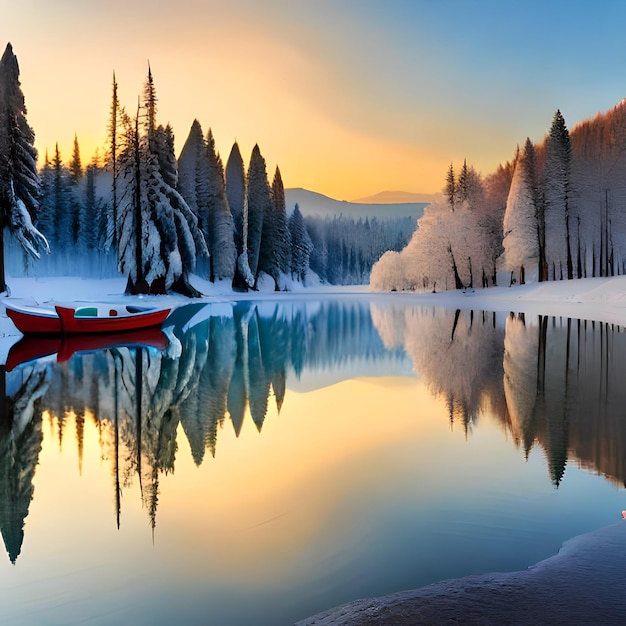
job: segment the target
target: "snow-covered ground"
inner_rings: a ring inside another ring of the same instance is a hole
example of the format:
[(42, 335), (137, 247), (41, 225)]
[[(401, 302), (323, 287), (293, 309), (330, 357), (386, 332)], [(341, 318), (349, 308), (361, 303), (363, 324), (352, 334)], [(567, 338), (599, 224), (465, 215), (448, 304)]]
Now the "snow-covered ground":
[[(467, 624), (595, 623), (608, 624), (626, 623), (626, 595), (624, 591), (626, 568), (626, 520), (566, 542), (559, 554), (522, 572), (490, 574), (440, 582), (417, 590), (402, 592), (381, 598), (359, 600), (303, 621), (301, 625), (321, 625), (430, 624), (451, 621)], [(626, 325), (626, 277), (574, 280), (487, 289), (464, 293), (457, 291), (434, 294), (380, 293), (368, 294), (374, 300), (398, 299), (464, 309), (522, 312), (585, 319)], [(128, 298), (123, 295), (125, 280), (121, 278), (98, 281), (88, 281), (75, 278), (46, 279), (8, 279), (12, 300), (27, 303), (50, 301), (97, 300), (113, 302)], [(336, 288), (319, 287), (284, 293), (269, 292), (246, 294), (234, 293), (227, 284), (218, 286), (196, 279), (192, 282), (211, 300), (226, 301), (238, 299), (317, 298), (340, 294), (348, 297), (367, 293), (367, 287)], [(5, 358), (9, 348), (21, 335), (6, 316), (3, 305), (5, 298), (0, 298), (0, 359)], [(156, 303), (177, 306), (187, 303), (187, 299), (177, 296), (149, 296)]]

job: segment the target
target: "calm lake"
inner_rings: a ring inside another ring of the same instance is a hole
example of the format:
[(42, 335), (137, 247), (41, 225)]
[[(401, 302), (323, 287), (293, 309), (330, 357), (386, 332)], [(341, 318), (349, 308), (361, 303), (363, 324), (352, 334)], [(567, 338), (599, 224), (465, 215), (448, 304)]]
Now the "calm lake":
[(6, 554), (0, 561), (1, 624), (148, 624), (285, 625), (350, 600), (389, 593), (467, 574), (523, 569), (556, 553), (567, 538), (616, 522), (625, 508), (626, 446), (626, 331), (613, 325), (560, 318), (434, 308), (392, 296), (282, 297), (271, 301), (186, 305), (175, 312), (170, 330), (94, 342), (21, 341), (11, 350), (2, 379), (3, 406), (0, 427), (0, 525)]

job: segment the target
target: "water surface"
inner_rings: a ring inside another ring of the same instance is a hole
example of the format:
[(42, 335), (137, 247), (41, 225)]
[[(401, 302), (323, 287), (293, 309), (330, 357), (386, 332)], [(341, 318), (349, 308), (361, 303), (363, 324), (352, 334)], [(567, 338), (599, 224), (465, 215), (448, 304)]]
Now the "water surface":
[[(626, 357), (626, 334), (617, 326), (565, 319), (440, 309), (357, 296), (340, 299), (281, 298), (275, 301), (181, 307), (166, 338), (150, 335), (108, 346), (19, 344), (4, 375), (4, 398), (0, 437), (0, 526), (7, 556), (0, 565), (0, 619), (5, 623), (36, 624), (286, 624), (355, 598), (384, 594), (466, 574), (521, 569), (555, 553), (565, 539), (615, 521), (624, 507), (626, 388), (621, 379)], [(51, 355), (16, 364), (46, 351)]]

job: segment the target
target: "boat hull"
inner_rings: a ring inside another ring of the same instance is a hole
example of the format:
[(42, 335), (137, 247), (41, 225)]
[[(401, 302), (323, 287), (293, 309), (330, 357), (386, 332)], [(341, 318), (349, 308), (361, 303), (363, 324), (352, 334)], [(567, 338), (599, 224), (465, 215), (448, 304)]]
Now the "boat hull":
[(170, 308), (147, 308), (110, 305), (99, 305), (75, 307), (57, 305), (52, 309), (44, 309), (33, 307), (13, 305), (6, 303), (6, 312), (15, 325), (23, 334), (50, 335), (61, 335), (126, 332), (146, 328), (160, 326), (170, 313)]
[(102, 317), (97, 315), (92, 317), (88, 316), (80, 317), (75, 314), (75, 309), (57, 305), (55, 309), (60, 319), (62, 332), (65, 334), (122, 332), (155, 326), (160, 326), (169, 314), (170, 309), (151, 309), (127, 315)]
[(61, 321), (58, 315), (55, 311), (39, 311), (25, 307), (14, 307), (6, 304), (6, 312), (8, 316), (13, 322), (18, 330), (24, 334), (38, 334), (49, 335), (62, 334)]

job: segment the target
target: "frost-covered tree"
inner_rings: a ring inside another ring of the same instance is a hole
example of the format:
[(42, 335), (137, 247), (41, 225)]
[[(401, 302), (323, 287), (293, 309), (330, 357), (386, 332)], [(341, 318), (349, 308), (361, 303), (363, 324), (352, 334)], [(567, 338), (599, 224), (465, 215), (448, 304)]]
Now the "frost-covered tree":
[(370, 286), (373, 291), (384, 291), (388, 292), (405, 290), (407, 288), (404, 273), (404, 262), (399, 252), (391, 251), (386, 251), (372, 268), (370, 279)]
[(501, 226), (497, 224), (490, 212), (484, 209), (485, 191), (480, 177), (471, 166), (463, 166), (463, 190), (460, 195), (457, 182), (455, 204), (453, 209), (449, 197), (434, 202), (426, 208), (410, 241), (400, 253), (402, 272), (398, 270), (397, 259), (387, 258), (384, 263), (373, 269), (370, 285), (372, 289), (384, 289), (393, 282), (395, 289), (423, 290), (427, 291), (468, 288), (495, 284), (495, 261), (499, 251), (499, 242), (502, 237)]
[(571, 253), (575, 256), (576, 273), (581, 276), (607, 276), (626, 273), (626, 215), (622, 209), (625, 205), (626, 189), (623, 182), (626, 169), (626, 99), (607, 112), (578, 124), (573, 128), (570, 136), (572, 148), (572, 179), (575, 185), (576, 205), (579, 209), (573, 219), (574, 237), (577, 241)]
[(538, 263), (539, 255), (539, 235), (538, 208), (532, 186), (534, 159), (534, 149), (531, 141), (527, 140), (523, 153), (516, 159), (516, 166), (508, 198), (503, 224), (504, 245), (503, 268), (512, 273), (517, 275), (517, 279), (520, 284), (525, 283), (525, 273), (529, 263)]
[(544, 174), (545, 219), (546, 235), (546, 261), (554, 279), (564, 278), (573, 279), (572, 234), (572, 187), (571, 172), (572, 154), (569, 133), (560, 110), (556, 110), (546, 144), (546, 157)]
[(197, 255), (208, 255), (205, 241), (198, 227), (197, 219), (183, 198), (170, 183), (175, 183), (171, 166), (174, 162), (173, 143), (169, 141), (170, 134), (165, 128), (156, 126), (156, 96), (152, 75), (150, 69), (144, 92), (143, 117), (143, 132), (140, 132), (139, 111), (135, 119), (126, 118), (123, 147), (120, 157), (120, 169), (124, 188), (120, 203), (117, 229), (119, 237), (118, 268), (128, 276), (127, 293), (152, 293), (175, 291), (194, 297), (200, 294), (189, 282), (189, 275), (195, 267)]
[(297, 203), (292, 213), (289, 218), (288, 225), (291, 241), (291, 272), (293, 277), (304, 282), (309, 266), (309, 260), (313, 245), (301, 212)]
[(247, 239), (245, 251), (247, 255), (249, 268), (256, 281), (258, 275), (264, 216), (268, 211), (271, 204), (270, 191), (265, 160), (261, 154), (259, 147), (255, 144), (251, 156), (247, 179), (247, 200), (244, 217), (244, 225)]
[(38, 229), (34, 227), (32, 220), (36, 218), (38, 207), (39, 178), (36, 165), (37, 154), (34, 144), (34, 132), (27, 122), (25, 100), (20, 86), (18, 61), (9, 42), (0, 61), (0, 292), (7, 292), (4, 263), (4, 228), (8, 227), (13, 236), (18, 240), (26, 252), (35, 258), (39, 258), (41, 250), (49, 252), (48, 242)]

